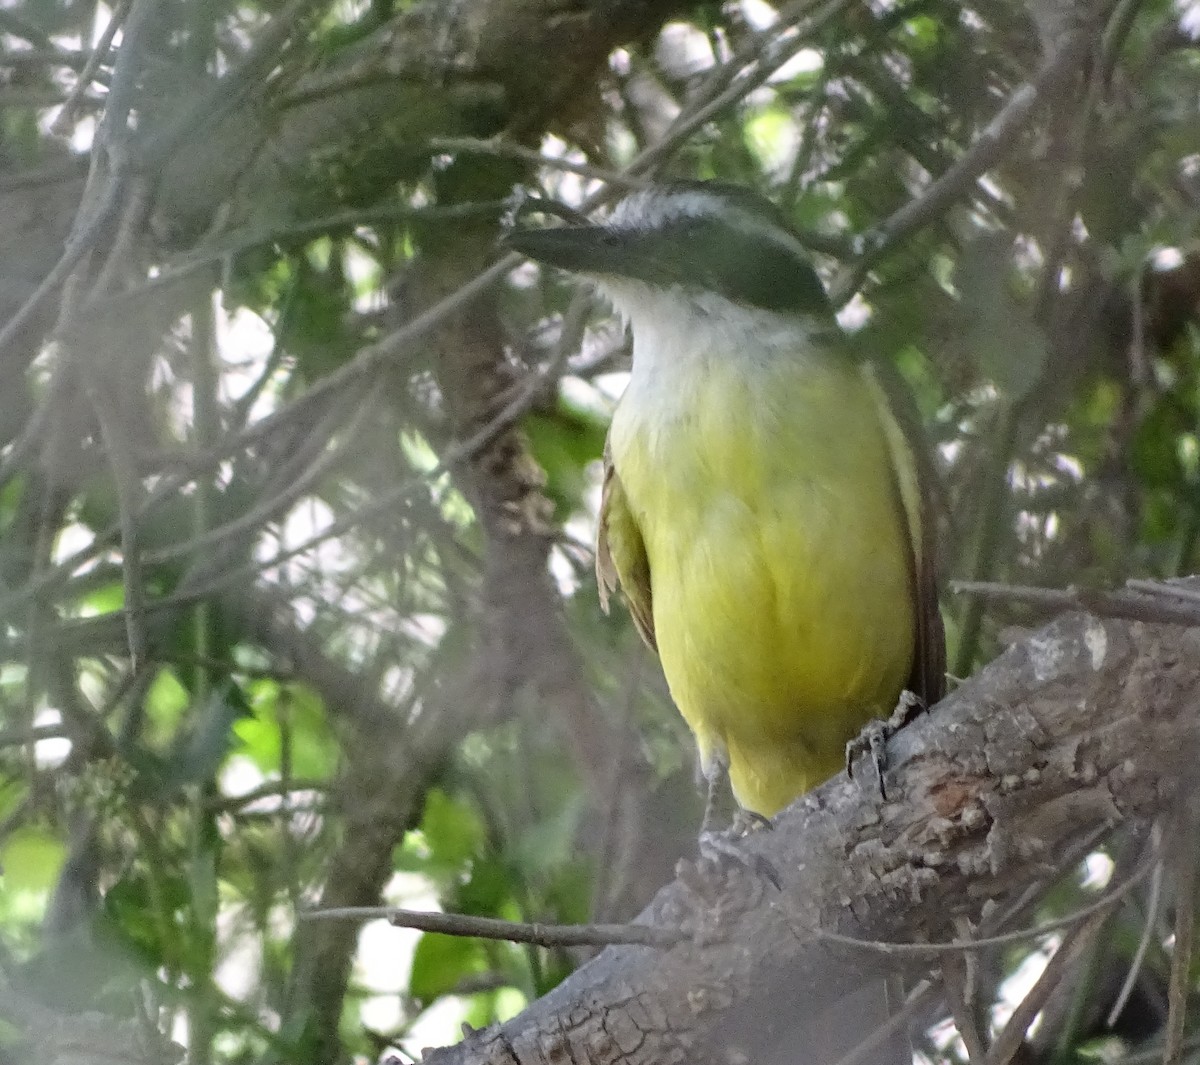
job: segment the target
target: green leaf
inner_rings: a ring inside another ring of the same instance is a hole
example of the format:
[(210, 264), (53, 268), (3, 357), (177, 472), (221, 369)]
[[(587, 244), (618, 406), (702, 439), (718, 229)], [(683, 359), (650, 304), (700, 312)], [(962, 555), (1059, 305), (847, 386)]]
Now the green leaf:
[(420, 828), (432, 858), (446, 865), (459, 867), (482, 852), (486, 837), (486, 831), (483, 821), (472, 804), (451, 797), (440, 788), (434, 788), (428, 794)]
[(250, 716), (242, 718), (234, 724), (234, 732), (240, 742), (239, 752), (247, 756), (266, 773), (278, 773), (282, 766), (283, 726), (289, 730), (291, 765), (294, 775), (308, 777), (326, 777), (336, 766), (338, 747), (327, 718), (323, 701), (307, 686), (300, 684), (282, 684), (274, 680), (264, 679), (252, 683), (249, 690)]
[(747, 120), (744, 127), (746, 142), (763, 169), (773, 173), (782, 171), (796, 151), (798, 136), (795, 119), (790, 109), (779, 106), (768, 106), (757, 111)]
[(47, 893), (54, 887), (66, 856), (66, 849), (61, 840), (40, 828), (26, 827), (17, 830), (10, 835), (0, 850), (0, 867), (3, 871), (3, 891), (10, 892)]
[(168, 669), (162, 669), (157, 674), (146, 696), (146, 713), (156, 732), (164, 739), (174, 732), (183, 718), (191, 701), (191, 697), (174, 672)]
[(523, 426), (533, 454), (546, 475), (546, 492), (554, 502), (557, 516), (561, 519), (578, 510), (590, 482), (587, 476), (587, 466), (602, 456), (607, 424), (594, 413), (561, 399), (553, 414), (534, 413), (526, 417)]
[(421, 1003), (429, 1003), (459, 986), (465, 977), (487, 971), (488, 967), (482, 944), (477, 940), (466, 937), (426, 933), (419, 940), (414, 953), (408, 992)]
[(1183, 480), (1180, 459), (1179, 443), (1182, 436), (1190, 428), (1188, 415), (1173, 402), (1165, 401), (1156, 404), (1139, 426), (1133, 441), (1131, 465), (1145, 487), (1175, 487)]

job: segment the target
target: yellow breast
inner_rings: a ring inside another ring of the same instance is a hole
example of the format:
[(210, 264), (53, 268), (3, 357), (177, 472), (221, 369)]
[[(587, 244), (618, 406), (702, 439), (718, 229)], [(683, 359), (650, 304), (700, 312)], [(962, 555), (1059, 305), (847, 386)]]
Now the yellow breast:
[(915, 629), (909, 536), (891, 454), (874, 393), (862, 372), (847, 360), (798, 357), (748, 367), (743, 359), (708, 359), (677, 388), (657, 396), (626, 394), (613, 420), (611, 455), (646, 546), (651, 572), (654, 626), (663, 667), (673, 697), (695, 735), (704, 760), (727, 751), (734, 793), (743, 807), (770, 815), (841, 766), (844, 747), (868, 719), (889, 713), (908, 676), (914, 652)]

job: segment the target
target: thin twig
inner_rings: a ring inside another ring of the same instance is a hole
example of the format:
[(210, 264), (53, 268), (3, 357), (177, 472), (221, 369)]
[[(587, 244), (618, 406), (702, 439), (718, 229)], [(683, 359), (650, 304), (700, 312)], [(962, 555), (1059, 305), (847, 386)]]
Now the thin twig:
[(1082, 610), (1096, 615), (1155, 623), (1191, 626), (1200, 624), (1200, 605), (1163, 602), (1142, 594), (1076, 588), (1054, 589), (989, 582), (951, 581), (950, 588), (956, 593), (973, 595), (987, 599), (1021, 602), (1051, 612)]
[[(898, 1010), (837, 1061), (834, 1065), (860, 1065), (904, 1027), (920, 1012), (933, 1008), (941, 991), (940, 985), (930, 980), (924, 980), (915, 987)], [(1050, 882), (1038, 881), (1027, 885), (1016, 900), (1001, 912), (987, 915), (979, 927), (985, 935), (994, 935), (1023, 917), (1048, 888)], [(1091, 832), (1059, 866), (1054, 881), (1064, 871), (1100, 844), (1110, 832), (1106, 827)]]
[(446, 222), (483, 217), (493, 218), (509, 204), (508, 200), (470, 202), (463, 204), (414, 206), (410, 204), (387, 204), (348, 209), (309, 219), (257, 227), (249, 226), (201, 244), (174, 258), (167, 260), (155, 275), (108, 297), (107, 302), (112, 305), (138, 300), (150, 293), (190, 277), (207, 266), (260, 245), (292, 239), (322, 236), (333, 230), (382, 222), (412, 220), (427, 223)]
[(987, 1048), (978, 1026), (971, 985), (969, 966), (974, 960), (969, 954), (952, 954), (943, 958), (940, 964), (941, 982), (952, 1018), (965, 1048), (970, 1065), (983, 1065), (987, 1055)]
[[(1164, 864), (1161, 859), (1154, 863), (1154, 867), (1149, 887), (1149, 900), (1143, 930), (1124, 983), (1106, 1018), (1106, 1026), (1111, 1029), (1117, 1022), (1134, 988), (1157, 925), (1162, 895)], [(1157, 824), (1154, 828), (1156, 847), (1161, 828)]]
[(1125, 586), (1128, 590), (1169, 599), (1172, 598), (1200, 604), (1200, 590), (1189, 583), (1132, 578), (1126, 581)]
[[(801, 14), (794, 18), (809, 16), (804, 32), (799, 32), (794, 40), (787, 41), (782, 33), (783, 25), (775, 26), (760, 44), (756, 42), (752, 73), (748, 73), (705, 102), (701, 99), (679, 115), (660, 141), (641, 152), (627, 167), (627, 172), (635, 174), (652, 169), (697, 130), (728, 107), (744, 98), (808, 45), (812, 33), (832, 21), (851, 5), (852, 0), (829, 0), (824, 7), (809, 15), (809, 9), (817, 5), (807, 2), (795, 6)], [(739, 64), (737, 58), (724, 68), (737, 70)]]
[(69, 240), (59, 260), (15, 313), (0, 330), (0, 352), (11, 343), (49, 296), (61, 287), (93, 246), (118, 204), (122, 183), (115, 174), (95, 210), (80, 232)]
[(690, 934), (679, 930), (640, 924), (596, 924), (548, 925), (457, 914), (433, 913), (383, 907), (344, 907), (302, 912), (299, 920), (365, 920), (387, 919), (392, 925), (445, 934), (526, 943), (549, 947), (599, 946), (630, 944), (669, 948), (691, 938)]
[(50, 739), (72, 739), (72, 733), (61, 724), (53, 724), (0, 730), (0, 748), (26, 745)]
[(1034, 985), (1013, 1012), (1007, 1024), (997, 1037), (986, 1059), (985, 1065), (1007, 1065), (1018, 1052), (1030, 1027), (1051, 993), (1059, 984), (1069, 965), (1088, 944), (1110, 915), (1105, 912), (1093, 914), (1090, 919), (1078, 925), (1068, 933)]
[(61, 111), (51, 126), (51, 132), (60, 136), (68, 133), (82, 99), (88, 91), (100, 65), (109, 55), (116, 32), (124, 21), (132, 4), (132, 0), (118, 0), (103, 33), (92, 50), (79, 74), (75, 85), (64, 103)]
[[(210, 812), (235, 812), (246, 806), (269, 798), (292, 798), (296, 792), (311, 792), (326, 793), (333, 787), (329, 780), (312, 778), (293, 778), (286, 780), (277, 780), (268, 782), (247, 792), (235, 795), (216, 795), (206, 800), (205, 805)], [(285, 813), (298, 808), (289, 804), (281, 806), (281, 812)]]
[[(144, 490), (137, 471), (134, 447), (110, 391), (110, 382), (91, 352), (84, 352), (76, 339), (83, 306), (88, 302), (79, 292), (89, 268), (89, 257), (80, 258), (79, 275), (66, 285), (56, 331), (75, 340), (75, 360), (97, 423), (116, 491), (122, 553), (122, 571), (125, 601), (130, 611), (125, 618), (129, 657), (135, 674), (145, 660), (147, 643), (141, 608), (145, 593), (139, 546), (139, 527), (135, 517)], [(86, 225), (101, 213), (93, 198), (103, 203), (114, 193), (124, 192), (128, 184), (124, 177), (130, 118), (142, 61), (141, 42), (151, 24), (158, 0), (131, 0), (122, 14), (125, 32), (115, 63), (108, 97), (92, 149), (91, 165), (75, 225)], [(91, 295), (104, 291), (132, 243), (134, 233), (149, 206), (147, 195), (135, 196), (126, 205), (119, 236), (91, 288)], [(98, 195), (92, 191), (102, 185)]]
[(1185, 801), (1185, 807), (1181, 814), (1171, 849), (1175, 909), (1174, 938), (1168, 995), (1169, 1008), (1164, 1042), (1163, 1065), (1178, 1065), (1181, 1060), (1193, 957), (1195, 899), (1198, 860), (1197, 843), (1200, 838), (1200, 822), (1196, 811), (1187, 806)]
[[(429, 470), (402, 482), (352, 513), (346, 515), (297, 545), (280, 551), (267, 560), (252, 560), (239, 566), (223, 568), (212, 580), (180, 588), (168, 596), (145, 603), (142, 608), (148, 614), (191, 604), (220, 592), (230, 585), (276, 569), (292, 559), (316, 549), (322, 544), (351, 531), (357, 526), (391, 509), (418, 489), (426, 486), (461, 463), (475, 456), (499, 434), (519, 420), (552, 379), (549, 368), (534, 375), (520, 387), (516, 396), (468, 438), (447, 448), (440, 462)], [(157, 564), (175, 560), (245, 528), (246, 520), (244, 516), (208, 532), (202, 540), (195, 538), (147, 554), (145, 561)], [(289, 480), (289, 496), (294, 499), (299, 478)], [(79, 561), (73, 558), (68, 560), (73, 570)], [(305, 477), (300, 487), (307, 487), (311, 478)], [(263, 503), (255, 512), (261, 520)], [(5, 605), (0, 602), (0, 614)]]
[(840, 945), (890, 956), (909, 957), (939, 957), (949, 952), (973, 951), (1023, 942), (1066, 928), (1072, 928), (1093, 917), (1106, 914), (1131, 891), (1142, 882), (1153, 868), (1155, 862), (1146, 862), (1121, 885), (1094, 902), (1062, 917), (1044, 922), (1030, 928), (968, 940), (956, 940), (939, 943), (911, 943), (861, 939), (815, 928), (812, 933), (816, 938)]
[(219, 79), (210, 91), (197, 98), (172, 125), (148, 139), (140, 148), (138, 168), (151, 173), (175, 151), (185, 138), (197, 128), (215, 123), (225, 116), (248, 92), (252, 82), (276, 62), (279, 52), (290, 40), (312, 10), (327, 4), (330, 0), (292, 0), (288, 7), (273, 15), (264, 32), (235, 68)]
[(1016, 90), (979, 135), (968, 151), (922, 193), (895, 212), (873, 233), (865, 237), (863, 254), (856, 263), (839, 273), (830, 288), (835, 306), (845, 303), (861, 285), (872, 265), (892, 247), (937, 216), (969, 189), (978, 178), (1002, 159), (1019, 136), (1037, 105), (1055, 89), (1079, 57), (1078, 41), (1060, 48), (1042, 67), (1034, 78)]
[(465, 137), (435, 137), (426, 142), (429, 148), (435, 151), (471, 153), (518, 159), (539, 166), (573, 173), (620, 188), (638, 189), (648, 186), (648, 181), (643, 178), (586, 163), (577, 162), (560, 157), (547, 156), (536, 150), (497, 137), (485, 139)]
[(287, 487), (257, 504), (234, 519), (195, 535), (184, 541), (166, 548), (145, 554), (145, 562), (160, 564), (212, 547), (231, 537), (254, 529), (268, 522), (307, 492), (339, 462), (343, 460), (347, 449), (374, 412), (377, 398), (373, 393), (357, 406), (353, 416), (342, 432), (341, 448), (329, 448), (327, 433), (332, 427), (324, 424), (312, 437), (319, 452), (311, 461), (303, 461), (303, 469), (287, 479)]
[(116, 494), (120, 532), (126, 635), (131, 666), (136, 672), (144, 662), (147, 649), (147, 638), (143, 624), (145, 591), (137, 514), (144, 489), (137, 471), (133, 445), (100, 370), (93, 360), (85, 356), (80, 360), (85, 389), (97, 420)]
[(107, 162), (116, 169), (118, 164), (123, 165), (125, 150), (129, 132), (128, 118), (135, 101), (141, 65), (141, 47), (142, 37), (150, 27), (159, 0), (133, 0), (124, 20), (125, 26), (102, 116), (97, 128), (92, 154), (94, 162), (99, 153), (108, 153)]

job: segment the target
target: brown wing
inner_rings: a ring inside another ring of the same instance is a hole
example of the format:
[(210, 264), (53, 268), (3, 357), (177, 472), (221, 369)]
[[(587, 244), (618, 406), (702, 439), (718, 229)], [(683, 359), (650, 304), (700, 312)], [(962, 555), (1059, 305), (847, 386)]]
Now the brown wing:
[(611, 594), (621, 588), (639, 633), (651, 649), (657, 651), (653, 618), (650, 567), (642, 535), (606, 445), (604, 459), (604, 472), (597, 541), (596, 568), (601, 606), (607, 612)]
[(936, 549), (937, 524), (934, 492), (934, 471), (911, 401), (902, 383), (891, 378), (886, 367), (864, 364), (864, 372), (873, 385), (884, 424), (898, 491), (905, 513), (909, 535), (916, 618), (916, 644), (912, 670), (906, 687), (929, 707), (945, 695), (946, 650), (944, 629), (939, 607)]

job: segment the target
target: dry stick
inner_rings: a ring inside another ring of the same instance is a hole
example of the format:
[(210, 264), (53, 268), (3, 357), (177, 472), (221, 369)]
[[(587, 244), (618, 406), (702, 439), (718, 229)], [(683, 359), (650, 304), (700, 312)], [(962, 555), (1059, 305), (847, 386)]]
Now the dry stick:
[(974, 951), (992, 947), (1010, 945), (1066, 928), (1074, 928), (1087, 919), (1105, 915), (1143, 881), (1154, 868), (1157, 860), (1145, 863), (1122, 884), (1096, 901), (1060, 918), (1050, 920), (1029, 928), (1002, 934), (967, 940), (957, 940), (941, 943), (914, 943), (865, 940), (820, 929), (812, 929), (811, 934), (816, 938), (840, 945), (891, 956), (906, 957), (937, 957), (952, 952)]
[(586, 163), (575, 162), (564, 158), (544, 156), (540, 151), (507, 141), (498, 136), (486, 139), (465, 137), (435, 137), (426, 142), (430, 149), (438, 151), (488, 155), (516, 159), (552, 169), (565, 171), (620, 188), (638, 189), (647, 187), (649, 182), (645, 179)]
[(985, 598), (1021, 602), (1051, 611), (1080, 610), (1098, 615), (1146, 622), (1192, 626), (1200, 624), (1200, 604), (1169, 603), (1145, 595), (1077, 588), (1055, 589), (990, 582), (954, 581), (949, 584), (955, 593), (976, 595)]
[(372, 392), (361, 404), (356, 404), (356, 410), (342, 432), (344, 439), (341, 447), (325, 450), (312, 459), (288, 484), (285, 489), (260, 502), (233, 520), (205, 531), (179, 544), (146, 554), (145, 560), (153, 564), (158, 564), (211, 547), (230, 537), (246, 532), (268, 521), (303, 495), (339, 462), (343, 460), (349, 444), (354, 440), (376, 408), (377, 395)]
[[(107, 224), (118, 202), (122, 182), (114, 177), (105, 191), (103, 198), (90, 218), (80, 232), (69, 239), (61, 257), (21, 306), (0, 330), (0, 351), (7, 347), (26, 325), (45, 300), (64, 283), (85, 255), (93, 246), (103, 226)], [(0, 467), (0, 484), (10, 475), (10, 462), (6, 460)]]
[(430, 222), (451, 221), (485, 216), (492, 219), (512, 202), (507, 199), (502, 201), (480, 201), (463, 204), (417, 206), (397, 204), (347, 209), (293, 223), (244, 228), (200, 244), (186, 252), (168, 260), (155, 275), (112, 295), (109, 299), (112, 304), (139, 300), (149, 293), (187, 278), (213, 263), (262, 244), (292, 238), (324, 235), (333, 229), (397, 220), (420, 220)]
[(1029, 1028), (1066, 971), (1067, 965), (1077, 957), (1108, 918), (1109, 913), (1096, 913), (1088, 920), (1072, 929), (1066, 936), (1037, 981), (1014, 1011), (1009, 1021), (994, 1043), (985, 1061), (985, 1065), (1007, 1065), (1018, 1052)]
[[(63, 284), (93, 244), (117, 205), (126, 176), (127, 161), (120, 157), (98, 204), (88, 212), (86, 191), (76, 227), (60, 259), (28, 298), (0, 330), (0, 351), (10, 343), (47, 298)], [(235, 100), (245, 82), (271, 48), (281, 46), (292, 32), (293, 24), (315, 0), (294, 0), (292, 6), (273, 20), (273, 27), (246, 59), (245, 63), (220, 81), (216, 90), (193, 108), (144, 155), (144, 162), (155, 163), (172, 150), (194, 123), (210, 118), (224, 101)], [(113, 134), (114, 118), (120, 111), (127, 115), (132, 89), (132, 76), (123, 76), (119, 58), (104, 117), (96, 134), (103, 146)], [(18, 463), (44, 426), (46, 420), (36, 415), (0, 466), (0, 486), (12, 477)], [(139, 3), (133, 16), (127, 14), (126, 38), (134, 36), (150, 3)], [(133, 0), (128, 0), (129, 9), (134, 7)], [(124, 52), (128, 39), (121, 45)]]
[(1194, 934), (1195, 897), (1198, 859), (1196, 850), (1200, 829), (1196, 810), (1184, 809), (1173, 852), (1175, 912), (1174, 932), (1175, 938), (1172, 957), (1168, 998), (1169, 1008), (1162, 1065), (1177, 1065), (1181, 1060), (1188, 994), (1190, 989)]
[(1200, 589), (1187, 584), (1133, 578), (1126, 581), (1125, 585), (1128, 590), (1166, 598), (1171, 598), (1193, 602), (1200, 603)]
[(299, 915), (301, 920), (362, 920), (385, 919), (395, 926), (413, 928), (421, 931), (533, 944), (545, 947), (632, 945), (669, 947), (691, 939), (690, 933), (651, 925), (635, 924), (601, 924), (547, 925), (456, 914), (433, 913), (383, 907), (344, 907), (304, 912)]
[[(796, 39), (768, 56), (778, 37), (778, 27), (765, 43), (755, 43), (751, 61), (757, 64), (757, 69), (738, 80), (733, 80), (724, 91), (717, 93), (709, 102), (700, 104), (696, 109), (681, 113), (660, 141), (641, 152), (626, 168), (628, 173), (635, 174), (649, 169), (705, 123), (728, 106), (745, 97), (806, 46), (805, 37), (830, 22), (850, 4), (851, 0), (830, 0), (823, 9), (813, 13), (803, 32), (799, 32)], [(812, 4), (806, 2), (795, 6), (804, 14)], [(739, 66), (736, 60), (722, 69)], [(590, 200), (583, 206), (585, 210), (592, 205)], [(753, 53), (763, 53), (754, 58)]]
[[(1056, 188), (1054, 206), (1050, 214), (1051, 224), (1044, 246), (1045, 256), (1035, 307), (1046, 313), (1059, 289), (1061, 273), (1071, 247), (1078, 202), (1089, 143), (1101, 102), (1119, 53), (1130, 30), (1141, 0), (1120, 0), (1113, 9), (1101, 37), (1100, 47), (1094, 58), (1085, 93), (1071, 130), (1065, 136), (1066, 152), (1061, 164), (1062, 177)], [(1141, 301), (1137, 297), (1133, 302), (1137, 307)]]
[[(1116, 999), (1106, 1018), (1106, 1026), (1112, 1028), (1117, 1022), (1135, 986), (1156, 927), (1162, 898), (1164, 862), (1160, 859), (1155, 862), (1149, 889), (1149, 900), (1143, 930), (1126, 978)], [(1156, 823), (1154, 830), (1154, 846), (1158, 850), (1161, 838), (1161, 827)]]
[[(860, 1065), (880, 1047), (886, 1044), (920, 1012), (934, 1006), (942, 990), (939, 984), (926, 978), (917, 984), (899, 1009), (838, 1060), (834, 1065)], [(984, 922), (984, 926), (992, 930), (1001, 928), (1020, 917), (1045, 889), (1045, 884), (1030, 884), (1015, 903), (997, 918)], [(1080, 850), (1080, 854), (1086, 853), (1103, 838), (1103, 833), (1096, 832)], [(1065, 868), (1068, 863), (1059, 868)]]
[[(121, 548), (125, 627), (131, 665), (135, 674), (145, 661), (148, 641), (144, 626), (145, 585), (140, 547), (140, 527), (136, 518), (145, 491), (137, 469), (136, 451), (112, 390), (113, 386), (94, 359), (85, 355), (78, 360), (85, 391), (96, 418), (116, 491)], [(116, 272), (129, 258), (139, 229), (149, 208), (149, 197), (143, 180), (134, 179), (126, 207), (110, 252), (93, 285), (92, 294), (106, 291), (114, 281)], [(71, 310), (64, 301), (64, 313), (70, 315)]]
[(147, 638), (143, 622), (145, 595), (138, 523), (135, 516), (142, 494), (142, 484), (136, 470), (136, 459), (125, 428), (118, 415), (98, 368), (93, 361), (85, 357), (82, 361), (82, 374), (87, 395), (96, 417), (115, 488), (120, 530), (125, 627), (131, 667), (137, 671), (146, 660)]
[(103, 33), (88, 57), (78, 76), (77, 82), (64, 103), (60, 113), (51, 125), (51, 132), (58, 135), (65, 135), (83, 98), (89, 89), (101, 62), (108, 56), (117, 30), (124, 21), (132, 4), (132, 0), (118, 0), (111, 17)]
[(263, 34), (236, 67), (218, 81), (209, 92), (196, 99), (191, 107), (187, 108), (174, 125), (152, 136), (141, 148), (138, 161), (140, 167), (151, 172), (167, 159), (194, 128), (220, 120), (249, 90), (251, 81), (275, 61), (280, 50), (289, 42), (296, 28), (312, 10), (330, 0), (293, 0), (289, 6), (272, 17)]
[[(80, 352), (76, 342), (74, 352), (86, 394), (100, 428), (100, 434), (116, 490), (121, 547), (124, 596), (130, 611), (125, 618), (128, 649), (133, 671), (137, 671), (145, 659), (147, 641), (140, 612), (145, 590), (141, 564), (138, 525), (135, 517), (143, 490), (132, 445), (110, 394), (108, 383), (90, 354)], [(130, 135), (128, 120), (134, 101), (135, 87), (141, 65), (140, 46), (158, 0), (130, 0), (121, 47), (117, 56), (105, 109), (97, 128), (89, 172), (75, 225), (79, 226), (93, 210), (93, 189), (102, 182), (101, 202), (111, 190), (124, 190), (129, 183), (123, 179)], [(114, 248), (91, 286), (91, 297), (105, 290), (120, 258), (127, 254), (134, 230), (148, 208), (148, 198), (144, 193), (129, 200)], [(90, 300), (74, 292), (87, 273), (89, 258), (81, 258), (79, 274), (65, 289), (56, 332), (71, 337), (80, 321), (80, 309)]]
[(965, 1048), (970, 1065), (983, 1065), (987, 1054), (987, 1048), (978, 1026), (976, 1012), (966, 993), (969, 980), (967, 963), (970, 959), (964, 953), (944, 957), (940, 965), (941, 982), (947, 1003), (950, 1007), (951, 1015)]
[[(239, 450), (259, 441), (310, 412), (317, 402), (357, 382), (445, 318), (470, 302), (498, 279), (523, 260), (514, 254), (505, 257), (395, 332), (365, 348), (349, 363), (325, 377), (289, 406), (261, 420), (190, 463), (186, 472), (165, 479), (146, 498), (135, 517), (141, 518), (164, 499), (173, 497), (204, 470)], [(68, 579), (77, 567), (84, 564), (119, 534), (119, 526), (111, 526), (97, 535), (91, 543), (60, 563), (53, 569), (0, 600), (0, 617), (29, 598), (45, 594)], [(0, 484), (6, 464), (0, 464)]]
[(61, 724), (33, 726), (0, 730), (0, 748), (16, 746), (23, 746), (49, 739), (71, 739), (71, 732)]
[[(323, 451), (310, 459), (305, 451), (292, 458), (296, 473), (287, 477), (287, 488), (271, 496), (237, 519), (169, 548), (142, 554), (140, 562), (154, 564), (172, 560), (248, 530), (268, 520), (282, 508), (295, 501), (344, 457), (346, 446), (358, 433), (375, 407), (374, 394), (361, 403), (353, 402), (353, 395), (346, 398), (343, 407), (355, 407), (355, 413), (342, 433), (344, 440), (341, 448), (324, 451), (325, 444), (332, 432), (332, 424), (340, 415), (335, 413), (327, 417), (328, 433), (324, 422), (310, 438), (312, 445)], [(259, 562), (228, 573), (195, 589), (187, 588), (165, 599), (146, 603), (131, 599), (121, 610), (112, 612), (111, 617), (123, 616), (127, 627), (155, 611), (192, 603), (224, 588), (240, 573), (252, 574), (263, 568)], [(0, 617), (7, 608), (25, 595), (0, 601)], [(101, 618), (66, 623), (61, 629), (105, 620)], [(73, 568), (77, 561), (74, 555), (64, 565)], [(52, 582), (38, 581), (38, 590)], [(58, 576), (62, 571), (61, 566), (52, 576)], [(136, 517), (147, 508), (144, 504)]]
[[(132, 0), (124, 40), (115, 68), (105, 112), (99, 127), (89, 175), (73, 233), (60, 260), (0, 332), (0, 351), (10, 342), (48, 296), (67, 280), (92, 246), (118, 204), (128, 169), (125, 121), (133, 99), (135, 42), (144, 26), (154, 0)], [(286, 42), (298, 20), (316, 0), (294, 0), (291, 6), (276, 19), (272, 28), (252, 50), (241, 65), (222, 80), (212, 94), (199, 102), (149, 150), (141, 153), (142, 165), (153, 164), (174, 146), (193, 124), (208, 119), (237, 98), (252, 74), (264, 60)], [(131, 514), (124, 505), (117, 527), (97, 536), (87, 548), (26, 585), (19, 595), (6, 597), (1, 611), (13, 602), (32, 597), (56, 585), (112, 539), (127, 532), (133, 522), (161, 500), (175, 495), (190, 479), (169, 478)], [(12, 476), (48, 423), (46, 405), (32, 418), (0, 466), (0, 486)], [(97, 203), (93, 203), (91, 190), (98, 181), (100, 160), (107, 154), (112, 170)], [(229, 453), (225, 448), (214, 463)], [(282, 418), (271, 425), (284, 424)]]
[[(544, 946), (601, 946), (619, 944), (635, 944), (665, 947), (689, 940), (692, 936), (684, 930), (637, 924), (609, 925), (545, 925), (455, 914), (429, 913), (384, 907), (346, 907), (310, 911), (299, 915), (304, 920), (367, 920), (384, 918), (394, 925), (447, 934), (532, 943)], [(928, 945), (872, 943), (818, 932), (819, 936), (860, 946), (892, 948), (896, 946), (919, 947), (940, 952), (980, 949), (1001, 943), (1020, 941), (1069, 924), (1075, 926), (1064, 941), (1064, 946), (1081, 929), (1106, 916), (1110, 908), (1142, 878), (1135, 873), (1124, 885), (1093, 906), (1084, 908), (1067, 918), (1004, 936), (994, 936), (970, 941)], [(1084, 918), (1092, 919), (1081, 926), (1078, 922)]]

